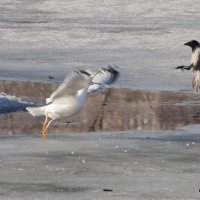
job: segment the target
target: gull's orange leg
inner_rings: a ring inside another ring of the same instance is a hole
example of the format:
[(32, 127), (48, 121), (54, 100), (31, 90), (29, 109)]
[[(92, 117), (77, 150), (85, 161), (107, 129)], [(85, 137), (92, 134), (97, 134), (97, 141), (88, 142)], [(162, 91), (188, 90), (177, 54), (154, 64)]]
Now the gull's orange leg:
[(48, 123), (47, 125), (48, 117), (48, 113), (46, 113), (45, 121), (44, 121), (42, 129), (42, 133), (43, 139), (46, 139), (47, 137), (47, 132), (46, 131), (47, 127)]
[(42, 129), (42, 131), (43, 139), (47, 139), (47, 131), (46, 131), (49, 126), (53, 120), (53, 119), (49, 121), (47, 125), (46, 125), (44, 129)]
[(47, 138), (47, 134), (46, 129), (42, 129), (42, 135), (43, 139), (46, 139)]

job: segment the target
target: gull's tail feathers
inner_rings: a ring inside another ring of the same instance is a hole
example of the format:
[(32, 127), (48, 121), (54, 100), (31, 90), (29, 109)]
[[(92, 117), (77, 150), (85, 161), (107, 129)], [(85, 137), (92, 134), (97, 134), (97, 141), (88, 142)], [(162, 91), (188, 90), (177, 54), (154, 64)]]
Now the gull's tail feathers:
[(41, 107), (26, 107), (26, 109), (30, 114), (34, 116), (38, 116), (45, 115), (45, 106)]
[(195, 77), (194, 77), (192, 85), (193, 87), (194, 92), (199, 93), (200, 93), (200, 71), (198, 70), (199, 71), (195, 71)]

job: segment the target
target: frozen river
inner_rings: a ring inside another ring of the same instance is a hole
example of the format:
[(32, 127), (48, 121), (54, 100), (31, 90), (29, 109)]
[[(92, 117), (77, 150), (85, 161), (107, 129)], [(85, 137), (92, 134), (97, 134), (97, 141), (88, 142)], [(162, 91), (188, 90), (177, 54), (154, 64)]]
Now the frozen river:
[(0, 5), (0, 73), (1, 79), (16, 79), (44, 81), (48, 81), (48, 75), (54, 75), (57, 81), (61, 81), (64, 77), (72, 68), (89, 67), (96, 68), (104, 66), (108, 64), (115, 64), (122, 67), (122, 75), (118, 86), (152, 90), (191, 90), (191, 73), (184, 73), (176, 71), (173, 68), (181, 64), (189, 64), (191, 50), (182, 44), (192, 39), (199, 40), (200, 31), (199, 27), (200, 15), (200, 5), (198, 0), (175, 0), (171, 1), (157, 0), (138, 1), (122, 0), (111, 0), (107, 1), (91, 0), (77, 0), (73, 1), (65, 0), (18, 0), (14, 1), (10, 0), (1, 0)]
[[(200, 138), (200, 107), (199, 94), (193, 94), (191, 90), (192, 72), (181, 72), (174, 69), (178, 65), (189, 64), (191, 50), (182, 44), (192, 39), (200, 40), (200, 5), (199, 0), (145, 0), (13, 0), (0, 0), (0, 134), (0, 200), (63, 200), (67, 199), (86, 200), (92, 199), (103, 200), (151, 200), (198, 200), (200, 196), (199, 172)], [(29, 103), (43, 104), (44, 100), (56, 87), (55, 82), (60, 82), (71, 70), (84, 67), (95, 69), (110, 64), (120, 65), (121, 77), (115, 86), (123, 89), (110, 89), (103, 93), (89, 96), (85, 110), (73, 118), (71, 126), (54, 124), (50, 127), (48, 140), (44, 142), (39, 136), (43, 118), (35, 118), (27, 113), (14, 111), (24, 110)], [(48, 76), (54, 76), (55, 80), (49, 80)], [(49, 82), (44, 84), (36, 82)]]

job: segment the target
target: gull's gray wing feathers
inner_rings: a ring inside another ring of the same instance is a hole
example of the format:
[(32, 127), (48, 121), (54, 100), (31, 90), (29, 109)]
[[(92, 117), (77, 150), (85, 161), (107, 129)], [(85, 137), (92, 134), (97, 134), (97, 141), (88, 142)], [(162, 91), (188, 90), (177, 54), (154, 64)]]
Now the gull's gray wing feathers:
[(95, 75), (92, 80), (92, 84), (89, 86), (88, 91), (89, 93), (96, 92), (104, 91), (108, 85), (110, 85), (114, 83), (118, 78), (120, 73), (119, 74), (118, 68), (120, 67), (109, 65), (108, 66), (100, 69), (97, 72), (93, 73)]
[(83, 89), (87, 89), (89, 85), (90, 79), (90, 75), (87, 71), (83, 70), (78, 70), (80, 71), (75, 71), (70, 74), (70, 75), (66, 77), (61, 85), (52, 93), (50, 97), (46, 99), (46, 103), (49, 103), (54, 101), (54, 100), (64, 96), (75, 96), (78, 90)]
[(96, 83), (105, 85), (109, 85), (113, 83), (118, 79), (119, 75), (119, 71), (116, 68), (118, 67), (114, 67), (110, 65), (109, 65), (106, 67), (102, 68), (98, 70), (95, 76), (92, 80), (93, 83)]

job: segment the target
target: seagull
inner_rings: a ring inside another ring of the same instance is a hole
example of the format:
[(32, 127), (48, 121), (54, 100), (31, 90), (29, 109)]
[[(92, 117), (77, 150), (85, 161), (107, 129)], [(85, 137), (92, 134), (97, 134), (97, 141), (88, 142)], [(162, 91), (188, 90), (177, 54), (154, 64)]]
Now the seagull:
[(198, 93), (200, 92), (200, 46), (199, 42), (195, 40), (192, 40), (184, 44), (185, 45), (189, 46), (193, 49), (192, 50), (191, 62), (189, 66), (182, 66), (184, 65), (176, 67), (176, 69), (180, 69), (184, 71), (185, 70), (189, 70), (193, 68), (193, 71), (195, 74), (192, 85), (193, 86), (193, 90)]
[(109, 65), (107, 66), (102, 68), (95, 72), (95, 75), (92, 80), (92, 84), (89, 86), (88, 91), (90, 93), (99, 92), (103, 91), (110, 85), (114, 83), (118, 79), (119, 75), (118, 67), (116, 66)]
[(42, 131), (43, 140), (47, 138), (47, 129), (53, 120), (55, 120), (64, 117), (69, 117), (74, 115), (80, 112), (84, 107), (88, 93), (88, 87), (92, 84), (92, 80), (98, 72), (90, 73), (86, 70), (78, 70), (73, 72), (68, 76), (64, 79), (63, 83), (52, 93), (50, 97), (46, 99), (46, 103), (47, 105), (39, 107), (26, 107), (27, 111), (32, 115), (35, 116), (39, 116), (43, 115), (45, 116), (45, 120), (43, 124)]

